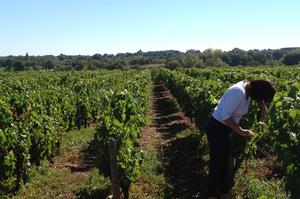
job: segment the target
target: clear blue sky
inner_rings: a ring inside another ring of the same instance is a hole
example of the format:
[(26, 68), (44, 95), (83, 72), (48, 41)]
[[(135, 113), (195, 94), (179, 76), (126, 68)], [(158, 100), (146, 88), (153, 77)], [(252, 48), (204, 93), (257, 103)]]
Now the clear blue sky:
[(136, 52), (140, 49), (143, 51), (171, 49), (185, 51), (189, 49), (203, 50), (209, 48), (227, 50), (237, 47), (247, 50), (252, 49), (279, 48), (283, 47), (300, 46), (300, 1), (296, 0), (0, 0), (0, 56), (13, 55), (24, 55), (27, 51), (30, 55), (61, 54), (74, 54), (91, 55), (98, 53)]

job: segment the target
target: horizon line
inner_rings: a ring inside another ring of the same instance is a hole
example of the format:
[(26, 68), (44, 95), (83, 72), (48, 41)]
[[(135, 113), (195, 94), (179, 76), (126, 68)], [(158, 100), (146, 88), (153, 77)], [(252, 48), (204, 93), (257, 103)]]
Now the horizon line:
[(97, 52), (93, 54), (66, 54), (62, 53), (56, 54), (31, 54), (27, 52), (24, 54), (14, 54), (4, 55), (0, 55), (0, 57), (7, 57), (14, 56), (12, 57), (26, 56), (27, 53), (30, 56), (37, 56), (35, 57), (42, 56), (54, 56), (56, 57), (61, 55), (70, 56), (92, 56), (97, 54), (104, 55), (111, 55), (116, 56), (119, 54), (125, 54), (129, 53), (130, 54), (134, 54), (140, 51), (144, 52), (142, 53), (153, 52), (174, 51), (185, 53), (190, 50), (199, 51), (202, 53), (203, 52), (206, 50), (220, 50), (223, 52), (227, 52), (231, 51), (235, 49), (239, 49), (244, 51), (259, 50), (259, 51), (266, 50), (276, 50), (294, 48), (300, 48), (300, 47), (295, 46), (293, 47), (289, 47), (271, 48), (254, 48), (244, 49), (237, 47), (235, 47), (230, 50), (225, 50), (218, 48), (207, 48), (203, 50), (197, 49), (193, 49), (193, 48), (185, 50), (186, 51), (174, 49), (170, 49), (152, 50), (144, 50), (140, 49), (136, 51), (130, 51), (114, 53), (97, 53)]

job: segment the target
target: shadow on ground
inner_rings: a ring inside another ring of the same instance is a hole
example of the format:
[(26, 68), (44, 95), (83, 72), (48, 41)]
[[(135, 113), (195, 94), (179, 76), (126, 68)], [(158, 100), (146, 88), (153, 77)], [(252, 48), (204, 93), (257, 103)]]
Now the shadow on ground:
[(164, 148), (164, 163), (165, 173), (168, 180), (172, 186), (166, 189), (166, 198), (205, 198), (207, 195), (207, 167), (208, 163), (204, 155), (207, 154), (207, 148), (200, 146), (200, 142), (203, 141), (198, 132), (190, 134), (188, 130), (186, 135), (181, 136), (168, 142)]
[(83, 165), (82, 169), (84, 169), (86, 171), (90, 170), (96, 167), (96, 144), (94, 139), (92, 139), (89, 143), (88, 147), (84, 149), (81, 152), (82, 157), (83, 156)]
[(207, 167), (208, 163), (206, 159), (207, 149), (203, 143), (205, 140), (204, 135), (194, 128), (189, 119), (182, 114), (179, 109), (176, 101), (172, 96), (167, 88), (163, 85), (155, 85), (153, 91), (154, 99), (154, 106), (153, 107), (158, 117), (154, 121), (159, 132), (163, 135), (165, 143), (163, 146), (163, 162), (164, 172), (169, 185), (165, 191), (165, 198), (207, 198)]
[(76, 194), (76, 198), (83, 199), (104, 199), (109, 195), (110, 191), (110, 180), (101, 175), (96, 167), (97, 167), (96, 158), (96, 143), (94, 139), (89, 142), (88, 147), (87, 147), (81, 151), (82, 158), (83, 160), (81, 165), (75, 170), (70, 170), (73, 172), (83, 172), (90, 171), (90, 176), (87, 182), (83, 185), (79, 189)]
[(157, 129), (165, 138), (169, 138), (174, 136), (179, 132), (186, 129), (190, 128), (190, 125), (188, 120), (184, 117), (182, 113), (180, 115), (180, 110), (179, 110), (177, 102), (172, 97), (168, 89), (163, 85), (155, 85), (153, 91), (154, 91), (153, 104), (154, 112), (155, 112), (157, 116), (154, 120), (155, 126), (156, 124)]

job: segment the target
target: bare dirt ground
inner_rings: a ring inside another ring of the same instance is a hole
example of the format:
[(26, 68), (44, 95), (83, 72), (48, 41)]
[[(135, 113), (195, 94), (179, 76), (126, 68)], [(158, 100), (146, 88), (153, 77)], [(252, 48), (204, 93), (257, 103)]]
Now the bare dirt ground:
[[(148, 189), (154, 185), (149, 186), (149, 180), (142, 175), (137, 183), (139, 188), (138, 192), (140, 198), (151, 198), (151, 193), (153, 198), (206, 198), (206, 173), (205, 168), (207, 164), (203, 157), (204, 151), (200, 144), (200, 139), (196, 135), (190, 132), (196, 131), (195, 125), (180, 109), (175, 98), (172, 95), (168, 88), (161, 84), (154, 84), (151, 96), (151, 105), (148, 113), (151, 123), (143, 128), (141, 135), (141, 146), (142, 150), (152, 148), (156, 149), (162, 166), (162, 172), (165, 177), (166, 183), (163, 189), (164, 195), (157, 197), (157, 192)], [(63, 155), (65, 158), (60, 161), (55, 161), (51, 167), (62, 169), (68, 169), (75, 175), (79, 182), (87, 180), (89, 176), (89, 171), (94, 165), (94, 156), (88, 151), (75, 152), (71, 150), (66, 150)], [(69, 199), (77, 197), (74, 193), (65, 193), (64, 197)]]
[(163, 170), (165, 176), (168, 184), (165, 188), (165, 198), (202, 198), (206, 197), (206, 173), (205, 168), (207, 165), (207, 161), (202, 159), (205, 149), (201, 148), (199, 138), (193, 134), (189, 135), (179, 135), (183, 132), (195, 130), (195, 124), (181, 112), (175, 98), (173, 97), (168, 88), (161, 84), (154, 84), (151, 99), (151, 107), (149, 113), (152, 123), (144, 128), (142, 132), (141, 147), (154, 146), (159, 152), (162, 160)]
[[(62, 171), (68, 171), (65, 177), (61, 179), (63, 182), (58, 181), (57, 183), (61, 183), (61, 184), (65, 183), (65, 178), (70, 178), (72, 179), (72, 183), (74, 187), (88, 181), (91, 175), (91, 171), (94, 167), (95, 169), (95, 156), (90, 144), (90, 146), (78, 149), (71, 148), (62, 150), (58, 156), (62, 158), (56, 158), (54, 162), (51, 165), (51, 167)], [(75, 191), (74, 193), (75, 190), (70, 189), (66, 189), (65, 191), (60, 194), (59, 198), (73, 199), (77, 198)]]
[(176, 134), (176, 133), (186, 129), (190, 129), (195, 128), (195, 124), (191, 122), (191, 120), (184, 115), (178, 108), (175, 99), (170, 92), (165, 86), (161, 84), (156, 84), (158, 85), (154, 85), (152, 94), (151, 99), (151, 107), (148, 115), (152, 122), (150, 125), (145, 126), (142, 131), (141, 144), (142, 147), (150, 145), (155, 146), (159, 148), (162, 147), (162, 141), (166, 142)]

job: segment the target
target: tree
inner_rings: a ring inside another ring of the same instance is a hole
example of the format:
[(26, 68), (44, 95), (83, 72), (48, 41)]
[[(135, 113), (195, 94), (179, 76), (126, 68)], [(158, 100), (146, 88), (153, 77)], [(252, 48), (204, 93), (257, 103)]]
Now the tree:
[(142, 50), (140, 48), (140, 50), (135, 53), (139, 56), (142, 56), (143, 54)]
[(43, 63), (43, 67), (48, 70), (50, 69), (54, 69), (55, 66), (52, 60), (48, 60)]
[(227, 64), (224, 62), (223, 61), (221, 58), (217, 58), (213, 57), (212, 58), (208, 58), (205, 63), (205, 66), (214, 66), (218, 67), (222, 66), (226, 66)]
[(188, 54), (186, 55), (183, 57), (182, 57), (181, 61), (181, 65), (184, 67), (201, 67), (205, 64), (203, 64), (203, 60), (199, 58), (200, 57), (195, 54)]
[(247, 54), (249, 58), (247, 65), (262, 65), (266, 64), (267, 59), (267, 55), (263, 51), (255, 50), (249, 50), (247, 53)]
[(25, 66), (24, 66), (23, 62), (22, 62), (18, 60), (14, 62), (13, 66), (14, 70), (18, 71), (22, 71), (25, 70)]
[(246, 53), (247, 52), (238, 48), (237, 48), (233, 49), (234, 50), (228, 52), (229, 60), (229, 65), (232, 66), (246, 65), (247, 64), (249, 59)]
[(176, 69), (174, 68), (180, 67), (180, 64), (178, 60), (174, 58), (169, 58), (166, 62), (165, 64), (167, 68), (172, 69)]
[(4, 67), (9, 68), (13, 67), (14, 61), (11, 59), (10, 58), (0, 61), (2, 62), (1, 66)]
[(126, 69), (128, 67), (129, 63), (125, 60), (118, 60), (113, 64), (112, 68), (113, 66), (113, 69)]
[(212, 58), (214, 57), (213, 50), (211, 49), (207, 49), (203, 51), (201, 55), (203, 60), (204, 60), (205, 63), (207, 59)]
[(92, 59), (99, 60), (103, 59), (102, 58), (101, 54), (94, 54), (92, 57)]
[(74, 62), (73, 63), (73, 67), (77, 70), (86, 70), (89, 66), (89, 62), (85, 60), (78, 60)]
[(280, 59), (283, 57), (283, 52), (282, 52), (279, 50), (275, 50), (273, 53), (273, 59), (279, 60)]
[(30, 57), (29, 57), (28, 53), (26, 53), (25, 58), (26, 61), (30, 61)]
[(283, 63), (287, 65), (295, 65), (300, 63), (300, 49), (296, 49), (298, 50), (294, 50), (287, 54), (284, 58)]

